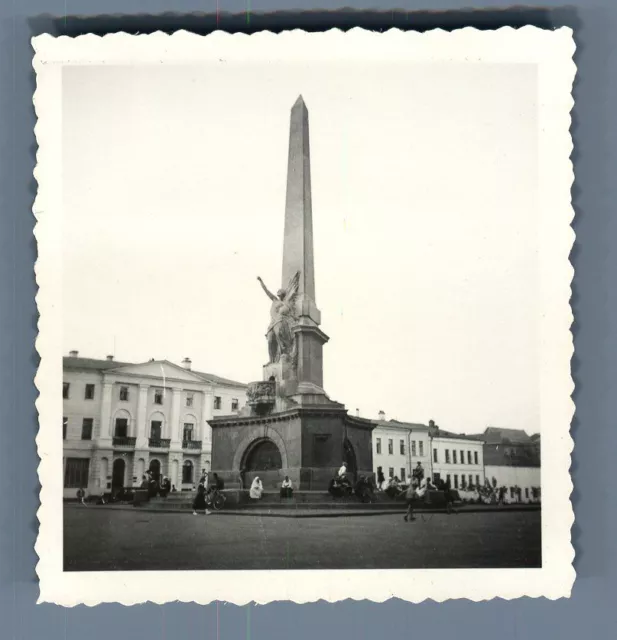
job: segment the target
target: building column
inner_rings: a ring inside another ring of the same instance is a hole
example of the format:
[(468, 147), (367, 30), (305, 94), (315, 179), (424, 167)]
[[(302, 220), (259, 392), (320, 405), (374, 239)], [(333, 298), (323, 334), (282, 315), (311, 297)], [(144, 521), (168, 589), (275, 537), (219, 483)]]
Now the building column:
[(147, 447), (148, 439), (146, 429), (147, 398), (149, 385), (143, 384), (139, 384), (139, 392), (137, 412), (136, 445), (136, 449), (142, 449)]
[(202, 441), (202, 448), (205, 448), (205, 443), (211, 443), (211, 428), (208, 423), (208, 421), (213, 415), (213, 411), (214, 397), (212, 389), (203, 392), (202, 407), (202, 416), (200, 432), (200, 438)]
[(180, 414), (181, 392), (181, 388), (173, 388), (172, 393), (171, 424), (170, 422), (169, 436), (171, 440), (171, 449), (181, 449), (181, 435), (179, 427)]
[(111, 411), (113, 383), (105, 381), (103, 383), (103, 391), (101, 403), (100, 426), (100, 440), (112, 441)]

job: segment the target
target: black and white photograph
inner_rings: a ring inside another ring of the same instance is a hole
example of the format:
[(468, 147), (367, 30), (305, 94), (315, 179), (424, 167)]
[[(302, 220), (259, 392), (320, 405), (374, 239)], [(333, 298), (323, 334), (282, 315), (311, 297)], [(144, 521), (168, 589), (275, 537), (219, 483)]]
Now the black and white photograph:
[[(574, 579), (571, 542), (570, 422), (572, 418), (570, 264), (572, 242), (570, 109), (574, 69), (571, 31), (527, 29), (480, 33), (472, 30), (423, 34), (352, 32), (193, 36), (189, 34), (36, 39), (37, 203), (39, 350), (41, 530), (37, 544), (42, 600), (61, 604), (226, 599), (231, 602), (401, 597), (407, 600), (567, 595)], [(211, 588), (194, 592), (203, 579)]]

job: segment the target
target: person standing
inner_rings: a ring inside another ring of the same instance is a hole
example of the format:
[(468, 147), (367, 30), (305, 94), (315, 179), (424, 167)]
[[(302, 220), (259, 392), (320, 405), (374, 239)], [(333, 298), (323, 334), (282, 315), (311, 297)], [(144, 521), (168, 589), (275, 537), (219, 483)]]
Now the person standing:
[(84, 489), (80, 487), (77, 492), (77, 498), (79, 503), (84, 506), (87, 506), (85, 499), (86, 495)]
[(241, 491), (246, 489), (246, 485), (245, 478), (246, 470), (244, 466), (242, 466), (239, 473), (240, 481), (240, 487)]
[(198, 486), (196, 495), (193, 502), (193, 515), (195, 516), (199, 514), (196, 512), (203, 510), (206, 516), (211, 513), (207, 510), (206, 497), (206, 490), (203, 484), (200, 483)]
[(407, 521), (413, 521), (416, 519), (413, 510), (413, 505), (416, 498), (416, 485), (414, 481), (411, 481), (405, 493), (405, 497), (407, 505), (407, 510), (403, 520)]
[(383, 486), (385, 482), (385, 477), (381, 466), (380, 465), (377, 469), (377, 487), (379, 491), (383, 491)]

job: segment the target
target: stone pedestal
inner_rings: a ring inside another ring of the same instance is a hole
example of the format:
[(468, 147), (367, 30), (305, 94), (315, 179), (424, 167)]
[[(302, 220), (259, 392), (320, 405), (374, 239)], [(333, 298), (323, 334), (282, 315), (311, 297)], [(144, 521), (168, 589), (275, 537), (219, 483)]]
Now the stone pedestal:
[[(297, 490), (327, 490), (329, 484), (343, 461), (347, 463), (351, 474), (372, 475), (372, 430), (374, 426), (371, 421), (348, 416), (345, 408), (334, 402), (329, 406), (298, 407), (266, 416), (235, 416), (216, 418), (211, 421), (213, 432), (213, 448), (212, 469), (224, 479), (226, 488), (240, 487), (240, 470), (246, 468), (245, 483), (247, 489), (254, 477), (259, 476), (266, 490), (273, 490), (279, 487), (285, 475), (289, 476)], [(267, 469), (263, 468), (252, 469), (251, 458), (258, 446), (273, 443), (280, 454), (280, 467)]]

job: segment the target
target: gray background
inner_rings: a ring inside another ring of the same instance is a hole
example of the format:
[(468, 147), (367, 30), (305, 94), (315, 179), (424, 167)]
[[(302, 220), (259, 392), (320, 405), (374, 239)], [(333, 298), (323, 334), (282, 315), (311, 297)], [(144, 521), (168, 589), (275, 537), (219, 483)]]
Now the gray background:
[[(118, 637), (286, 638), (332, 637), (343, 638), (463, 638), (614, 637), (617, 619), (616, 522), (613, 463), (617, 449), (617, 433), (611, 421), (617, 412), (615, 341), (616, 288), (611, 286), (617, 263), (617, 251), (611, 251), (617, 225), (611, 214), (617, 200), (617, 127), (614, 115), (617, 111), (617, 3), (613, 0), (577, 1), (562, 9), (557, 2), (546, 2), (543, 8), (503, 12), (506, 1), (477, 1), (473, 5), (491, 10), (409, 14), (429, 6), (434, 10), (458, 9), (456, 0), (431, 2), (396, 2), (404, 11), (379, 11), (378, 0), (353, 1), (354, 9), (373, 10), (368, 13), (322, 11), (268, 15), (246, 12), (247, 6), (262, 13), (287, 8), (290, 2), (219, 0), (220, 14), (215, 16), (217, 0), (100, 0), (96, 1), (2, 0), (0, 11), (0, 304), (0, 409), (0, 487), (2, 492), (0, 546), (0, 633), (3, 638), (61, 637), (66, 639)], [(576, 521), (573, 531), (578, 577), (571, 600), (555, 602), (540, 600), (499, 601), (477, 604), (466, 601), (412, 605), (395, 600), (379, 605), (364, 602), (320, 603), (305, 606), (283, 603), (260, 607), (166, 605), (78, 607), (69, 611), (52, 605), (34, 606), (38, 594), (33, 547), (37, 528), (38, 485), (35, 441), (37, 426), (33, 380), (37, 364), (35, 287), (33, 264), (36, 256), (31, 209), (35, 186), (32, 176), (35, 151), (30, 36), (44, 32), (74, 35), (85, 32), (176, 30), (180, 28), (206, 33), (218, 26), (223, 30), (238, 31), (300, 27), (307, 30), (359, 26), (372, 29), (476, 26), (486, 28), (529, 23), (548, 28), (568, 25), (575, 29), (577, 74), (573, 123), (576, 182), (573, 191), (577, 240), (572, 256), (576, 271), (573, 292), (576, 355), (573, 361), (577, 410), (572, 429), (576, 444), (572, 467)], [(336, 1), (298, 1), (302, 9), (338, 10)], [(120, 12), (153, 14), (140, 17), (120, 17)], [(191, 18), (179, 14), (193, 11), (211, 13)], [(104, 10), (111, 18), (88, 18)], [(175, 14), (162, 14), (172, 3)]]

